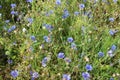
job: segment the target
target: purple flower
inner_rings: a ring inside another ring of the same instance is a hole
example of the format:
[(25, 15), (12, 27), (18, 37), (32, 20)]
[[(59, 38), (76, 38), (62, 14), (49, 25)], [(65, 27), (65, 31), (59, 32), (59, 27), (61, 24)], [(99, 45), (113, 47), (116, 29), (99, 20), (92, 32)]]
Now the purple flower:
[(113, 0), (114, 3), (117, 3), (118, 0)]
[(69, 12), (66, 8), (64, 11), (64, 13), (62, 17), (64, 19), (68, 17), (69, 16)]
[(19, 74), (20, 73), (16, 70), (13, 70), (13, 72), (12, 70), (10, 74), (12, 75), (12, 77), (16, 78)]
[(2, 7), (2, 5), (0, 5), (0, 10)]
[(61, 80), (70, 80), (71, 78), (70, 79), (70, 75), (66, 74), (63, 74), (63, 79)]
[(84, 79), (85, 80), (86, 80), (90, 78), (90, 74), (88, 72), (84, 72), (83, 71), (82, 76)]
[(111, 48), (112, 51), (114, 52), (116, 49), (117, 48), (116, 45), (112, 45)]
[(11, 4), (11, 8), (15, 8), (16, 6), (16, 4)]
[(53, 26), (52, 26), (48, 24), (44, 24), (45, 28), (50, 32), (53, 30)]
[(30, 37), (32, 41), (35, 41), (36, 40), (35, 36), (32, 36)]
[(113, 36), (119, 31), (117, 30), (110, 30), (109, 33), (112, 37)]
[(84, 9), (85, 5), (83, 4), (79, 4), (79, 7), (80, 9)]
[(98, 52), (98, 56), (100, 57), (103, 57), (104, 55), (104, 53), (102, 52)]
[(70, 37), (66, 40), (70, 43), (74, 42), (73, 41), (73, 38), (71, 37)]
[(114, 78), (110, 78), (109, 80), (114, 80)]
[(17, 13), (17, 11), (16, 13), (13, 9), (11, 12), (12, 15), (16, 15)]
[(9, 23), (11, 21), (9, 20), (5, 20), (6, 23)]
[(45, 42), (49, 42), (47, 43), (51, 42), (51, 38), (47, 36), (42, 37), (44, 38)]
[(27, 18), (28, 22), (31, 23), (33, 22), (33, 18)]
[(8, 61), (7, 59), (8, 64), (12, 64), (13, 62), (13, 61), (9, 59)]
[(115, 56), (113, 55), (113, 51), (111, 50), (110, 50), (106, 53), (111, 57)]
[(26, 0), (26, 2), (28, 2), (32, 3), (32, 0)]
[(75, 43), (71, 43), (71, 47), (72, 49), (77, 50), (76, 44)]
[(114, 22), (114, 18), (109, 18), (110, 23), (111, 22)]
[(86, 64), (86, 66), (85, 67), (87, 71), (91, 71), (93, 69), (91, 65), (90, 64)]
[(58, 53), (58, 58), (59, 58), (63, 59), (65, 56), (63, 52), (59, 52), (61, 53)]
[(56, 4), (59, 5), (61, 4), (61, 0), (56, 0)]
[(75, 10), (74, 15), (76, 15), (76, 16), (80, 14), (80, 12), (76, 11)]
[(16, 26), (14, 24), (12, 27), (8, 29), (8, 33), (9, 33), (16, 29)]
[(46, 62), (47, 64), (48, 58), (46, 57), (44, 57), (42, 61), (42, 66), (45, 67), (46, 67)]
[(45, 16), (49, 16), (55, 12), (52, 10), (51, 10), (45, 14), (47, 15)]
[(69, 58), (64, 58), (65, 62), (70, 63), (71, 61), (71, 59)]
[(39, 76), (38, 72), (34, 72), (33, 74), (32, 72), (32, 77), (34, 78), (38, 78)]

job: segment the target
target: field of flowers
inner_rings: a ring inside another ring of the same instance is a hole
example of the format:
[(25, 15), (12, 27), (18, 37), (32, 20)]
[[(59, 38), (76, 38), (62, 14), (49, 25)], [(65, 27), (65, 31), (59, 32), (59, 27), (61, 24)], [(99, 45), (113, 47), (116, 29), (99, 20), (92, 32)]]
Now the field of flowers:
[(120, 80), (120, 0), (0, 0), (0, 80)]

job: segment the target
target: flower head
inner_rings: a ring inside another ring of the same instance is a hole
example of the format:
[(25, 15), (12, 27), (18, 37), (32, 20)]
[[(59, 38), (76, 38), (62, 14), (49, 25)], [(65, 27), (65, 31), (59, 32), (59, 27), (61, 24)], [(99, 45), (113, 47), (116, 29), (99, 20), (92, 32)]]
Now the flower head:
[(45, 42), (49, 42), (47, 43), (51, 42), (51, 37), (47, 36), (42, 37), (44, 38)]
[(75, 10), (74, 15), (76, 15), (76, 16), (80, 14), (80, 12), (76, 11)]
[(44, 24), (45, 28), (50, 32), (53, 30), (53, 26), (52, 26), (48, 24)]
[(102, 52), (98, 52), (98, 56), (100, 57), (103, 57), (104, 55), (104, 53)]
[(56, 0), (56, 4), (59, 5), (61, 4), (61, 0)]
[(115, 51), (117, 47), (115, 46), (117, 45), (112, 45), (111, 48), (112, 51)]
[(33, 18), (27, 18), (28, 22), (31, 23), (33, 22)]
[(34, 41), (36, 40), (35, 36), (30, 36), (31, 40)]
[(38, 78), (39, 76), (38, 72), (34, 72), (33, 74), (32, 72), (32, 77), (34, 78)]
[(70, 75), (66, 74), (63, 74), (63, 79), (61, 80), (70, 80), (71, 78), (70, 79)]
[(113, 52), (114, 51), (110, 50), (107, 52), (110, 57), (113, 57), (114, 55), (113, 56)]
[(73, 42), (73, 38), (71, 37), (70, 37), (66, 40), (70, 43)]
[(90, 64), (86, 64), (86, 66), (85, 67), (87, 71), (91, 71), (93, 69), (91, 65)]
[(45, 56), (42, 61), (42, 66), (45, 67), (48, 60), (47, 56), (46, 58)]
[(64, 19), (68, 17), (69, 15), (69, 11), (66, 9), (65, 8), (62, 18)]
[(8, 31), (9, 33), (16, 29), (16, 26), (14, 24), (12, 27), (8, 29)]
[(16, 6), (16, 4), (11, 4), (11, 8), (15, 8)]
[(7, 60), (8, 64), (12, 64), (13, 62), (14, 61), (9, 59)]
[(12, 77), (16, 78), (19, 74), (20, 73), (16, 70), (13, 70), (13, 72), (12, 70), (10, 74), (12, 75)]
[(58, 58), (59, 58), (63, 59), (65, 56), (63, 52), (59, 52), (61, 53), (58, 53)]
[(82, 76), (84, 79), (85, 80), (86, 80), (90, 78), (90, 74), (88, 72), (84, 72), (83, 71)]
[(84, 9), (85, 5), (83, 4), (79, 4), (79, 7), (80, 9)]
[(26, 2), (32, 3), (33, 0), (26, 0)]
[(17, 12), (13, 10), (11, 11), (11, 15), (17, 15)]
[(114, 3), (117, 3), (118, 0), (113, 0)]
[(111, 77), (109, 80), (113, 80), (115, 79)]
[(0, 5), (0, 10), (2, 7), (2, 5)]
[(65, 59), (64, 57), (64, 59), (66, 63), (70, 63), (71, 61), (71, 59), (66, 57)]
[(5, 23), (9, 23), (11, 21), (9, 20), (5, 20)]
[(71, 47), (72, 49), (77, 50), (76, 44), (75, 43), (71, 43)]
[(114, 18), (110, 17), (112, 18), (109, 18), (110, 23), (111, 22), (114, 22)]

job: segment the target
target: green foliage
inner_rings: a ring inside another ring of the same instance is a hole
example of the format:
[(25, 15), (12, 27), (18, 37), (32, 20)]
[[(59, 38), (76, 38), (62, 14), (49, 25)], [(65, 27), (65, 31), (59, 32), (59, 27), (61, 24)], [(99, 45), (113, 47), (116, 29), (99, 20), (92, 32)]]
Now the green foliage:
[[(94, 2), (95, 0), (81, 0), (62, 0), (60, 5), (55, 4), (56, 0), (33, 0), (33, 2), (26, 2), (26, 0), (2, 0), (0, 3), (3, 6), (0, 10), (0, 14), (2, 14), (0, 17), (0, 71), (1, 77), (0, 75), (0, 80), (5, 79), (13, 79), (11, 74), (12, 69), (20, 71), (18, 77), (14, 78), (16, 80), (28, 80), (32, 78), (30, 72), (38, 72), (39, 75), (38, 80), (61, 80), (64, 73), (70, 75), (71, 80), (82, 80), (84, 79), (82, 75), (83, 72), (89, 72), (91, 80), (109, 80), (112, 76), (116, 80), (118, 80), (120, 75), (120, 38), (120, 32), (119, 26), (120, 18), (119, 14), (120, 10), (120, 1), (115, 2), (114, 4), (113, 0), (108, 0), (105, 2), (101, 0)], [(112, 58), (108, 53), (112, 45), (114, 45), (117, 47), (113, 53)], [(62, 52), (66, 55), (64, 59), (58, 59), (58, 52)], [(92, 71), (87, 71), (85, 67), (87, 64), (91, 64), (93, 68)], [(17, 11), (18, 15), (12, 15), (10, 14), (12, 10)], [(99, 57), (98, 52), (104, 52), (104, 57)], [(16, 3), (16, 8), (12, 9), (10, 5)], [(69, 43), (68, 38), (73, 37), (73, 42)], [(84, 4), (85, 8), (81, 9), (79, 6), (80, 4)], [(17, 27), (10, 32), (9, 32), (13, 25)], [(71, 62), (66, 62), (66, 58), (71, 60)], [(114, 18), (114, 22), (109, 20), (110, 18)], [(7, 60), (12, 60), (12, 63), (8, 63)], [(43, 61), (46, 56), (47, 62)], [(116, 33), (111, 34), (110, 30)], [(10, 20), (10, 22), (6, 23), (6, 20)], [(74, 14), (77, 10), (78, 14)], [(46, 66), (43, 65), (45, 62)]]

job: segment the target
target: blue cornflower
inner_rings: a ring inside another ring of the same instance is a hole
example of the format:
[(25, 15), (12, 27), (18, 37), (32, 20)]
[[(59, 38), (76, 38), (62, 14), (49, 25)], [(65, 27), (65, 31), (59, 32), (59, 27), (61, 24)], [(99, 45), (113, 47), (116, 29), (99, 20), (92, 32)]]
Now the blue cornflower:
[(16, 29), (16, 26), (14, 24), (12, 27), (8, 29), (8, 31), (9, 33)]
[(65, 56), (66, 55), (62, 52), (58, 53), (58, 58), (59, 58), (63, 59)]
[(49, 36), (45, 36), (43, 37), (46, 43), (47, 41), (48, 43), (51, 42), (51, 38)]
[(47, 15), (45, 16), (49, 16), (55, 12), (52, 10), (51, 10), (45, 14)]
[(34, 49), (31, 45), (29, 48), (30, 53), (31, 51), (32, 53)]
[(110, 23), (111, 22), (114, 22), (114, 18), (110, 17), (112, 18), (109, 18)]
[(62, 17), (64, 19), (68, 17), (69, 16), (69, 12), (66, 8), (64, 11), (64, 13)]
[(9, 20), (5, 20), (5, 23), (9, 23), (11, 21)]
[(36, 40), (35, 36), (30, 36), (30, 38), (32, 41), (36, 41)]
[(46, 57), (44, 57), (42, 61), (42, 66), (45, 67), (46, 67), (46, 62), (47, 64), (48, 58)]
[(73, 41), (73, 39), (74, 38), (71, 37), (67, 38), (67, 41), (70, 43), (74, 42)]
[(74, 15), (76, 15), (76, 16), (80, 14), (80, 12), (76, 11), (75, 10)]
[(9, 59), (7, 60), (8, 64), (12, 64), (13, 62), (14, 61)]
[(11, 12), (12, 15), (17, 15), (17, 12), (13, 10)]
[(61, 4), (61, 0), (56, 0), (56, 4), (59, 5)]
[(77, 50), (76, 44), (75, 43), (71, 43), (71, 47), (72, 49)]
[(103, 57), (104, 55), (104, 53), (102, 52), (98, 52), (98, 56), (100, 57)]
[(33, 0), (26, 0), (26, 2), (28, 2), (32, 3)]
[(63, 74), (63, 79), (61, 80), (70, 80), (71, 78), (70, 79), (70, 75), (66, 74)]
[(39, 76), (38, 72), (34, 72), (33, 74), (32, 72), (32, 78), (38, 78)]
[(81, 9), (84, 9), (85, 7), (85, 5), (83, 4), (79, 4), (79, 8)]
[(112, 50), (110, 50), (106, 53), (111, 57), (115, 56), (114, 55)]
[(119, 31), (117, 30), (110, 30), (109, 33), (112, 37), (113, 36)]
[(91, 71), (93, 69), (91, 65), (90, 64), (86, 64), (86, 66), (85, 67), (87, 71)]
[(110, 78), (109, 80), (114, 80), (114, 78)]
[(84, 80), (88, 80), (90, 78), (90, 74), (88, 72), (84, 72), (83, 71), (82, 76), (84, 79)]
[(65, 62), (70, 63), (71, 61), (71, 59), (66, 57), (65, 59), (64, 57)]
[(44, 24), (43, 27), (44, 25), (46, 29), (50, 32), (53, 30), (53, 26), (52, 26), (48, 24)]
[(15, 8), (16, 6), (16, 4), (11, 4), (11, 8)]
[(12, 70), (10, 74), (12, 75), (12, 77), (16, 78), (19, 74), (20, 73), (16, 70), (13, 70), (13, 72)]
[(114, 3), (117, 3), (118, 0), (113, 0)]
[(28, 22), (31, 23), (33, 22), (33, 18), (27, 18)]
[(2, 5), (0, 5), (0, 10), (2, 7)]
[(112, 45), (111, 48), (112, 51), (114, 52), (116, 50), (117, 46), (116, 45)]

